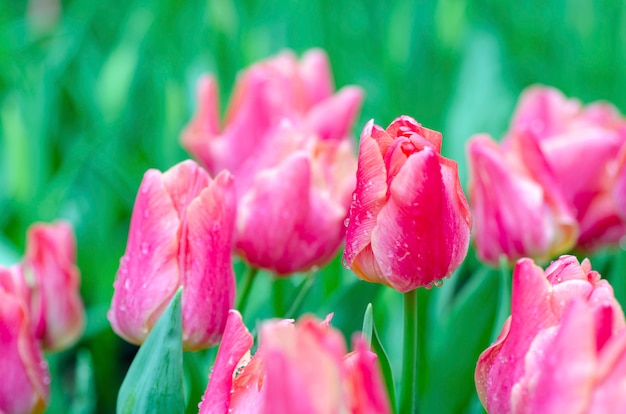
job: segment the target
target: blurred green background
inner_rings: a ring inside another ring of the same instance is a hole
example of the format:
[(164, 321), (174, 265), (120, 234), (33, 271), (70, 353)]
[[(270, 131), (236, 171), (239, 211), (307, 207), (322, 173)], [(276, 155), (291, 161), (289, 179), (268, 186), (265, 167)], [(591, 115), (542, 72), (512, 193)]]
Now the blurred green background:
[[(586, 103), (604, 98), (626, 112), (626, 4), (621, 1), (502, 1), (498, 0), (388, 1), (321, 0), (317, 1), (186, 1), (0, 0), (0, 264), (18, 261), (24, 249), (26, 228), (34, 222), (66, 218), (75, 226), (78, 243), (78, 263), (82, 273), (82, 294), (88, 310), (88, 327), (82, 340), (73, 349), (49, 357), (53, 378), (53, 395), (49, 412), (113, 412), (118, 388), (136, 349), (114, 336), (106, 319), (115, 273), (125, 246), (133, 200), (145, 169), (152, 168), (163, 170), (188, 157), (178, 143), (179, 133), (194, 111), (194, 84), (202, 72), (212, 72), (219, 80), (224, 108), (238, 71), (287, 47), (299, 53), (311, 47), (323, 47), (329, 54), (337, 87), (356, 83), (364, 88), (366, 95), (355, 137), (369, 118), (384, 126), (399, 114), (410, 114), (427, 127), (444, 132), (444, 154), (459, 161), (462, 181), (466, 181), (464, 146), (469, 135), (482, 131), (502, 135), (521, 89), (535, 82), (554, 86)], [(421, 376), (422, 412), (481, 412), (473, 389), (473, 370), (478, 353), (488, 345), (496, 306), (497, 271), (478, 266), (472, 252), (459, 274), (439, 289), (420, 292), (423, 360)], [(259, 317), (292, 316), (309, 310), (321, 317), (334, 310), (334, 323), (349, 337), (360, 325), (367, 302), (373, 302), (376, 321), (397, 377), (400, 371), (401, 295), (357, 280), (336, 261), (317, 275), (302, 305), (290, 311), (289, 298), (299, 291), (304, 276), (273, 283), (268, 276), (259, 277), (245, 318), (251, 329)], [(593, 264), (597, 268), (611, 261), (602, 255)]]

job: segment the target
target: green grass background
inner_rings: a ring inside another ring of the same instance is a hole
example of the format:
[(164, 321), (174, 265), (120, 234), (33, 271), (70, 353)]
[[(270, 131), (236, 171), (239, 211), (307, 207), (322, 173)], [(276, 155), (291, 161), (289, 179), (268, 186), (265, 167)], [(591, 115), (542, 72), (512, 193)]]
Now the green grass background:
[[(0, 0), (0, 264), (18, 261), (24, 249), (26, 228), (33, 222), (66, 218), (75, 226), (78, 243), (78, 263), (82, 273), (82, 293), (89, 314), (86, 335), (71, 350), (48, 356), (53, 376), (53, 395), (49, 412), (113, 413), (118, 388), (136, 349), (114, 336), (106, 319), (115, 273), (125, 246), (131, 209), (143, 173), (149, 168), (164, 170), (188, 156), (178, 143), (179, 133), (194, 111), (194, 84), (203, 71), (217, 75), (224, 108), (239, 70), (287, 47), (300, 53), (311, 47), (323, 47), (329, 54), (337, 86), (356, 84), (365, 88), (365, 102), (354, 132), (357, 137), (364, 123), (371, 118), (383, 126), (400, 114), (409, 114), (428, 127), (444, 132), (444, 154), (459, 161), (462, 180), (466, 182), (465, 140), (476, 132), (504, 133), (520, 90), (534, 83), (552, 85), (586, 102), (605, 98), (626, 112), (626, 3), (612, 0), (501, 1), (497, 0), (387, 1), (323, 0), (276, 1), (74, 0), (61, 3), (57, 20), (48, 10), (39, 21), (28, 17), (26, 0)], [(420, 292), (423, 357), (420, 388), (422, 412), (480, 412), (471, 379), (477, 354), (488, 345), (496, 302), (497, 272), (478, 265), (471, 252), (459, 274), (440, 289)], [(360, 326), (366, 304), (373, 301), (375, 318), (397, 375), (400, 371), (401, 295), (357, 280), (336, 261), (319, 273), (298, 314), (309, 310), (321, 317), (334, 310), (334, 323), (348, 336)], [(251, 328), (262, 317), (285, 316), (302, 277), (273, 283), (266, 274), (256, 283), (246, 319)], [(610, 251), (595, 260), (594, 267), (621, 273), (620, 255)], [(198, 365), (199, 377), (206, 378), (205, 365)], [(191, 401), (189, 412), (194, 412), (197, 401)]]

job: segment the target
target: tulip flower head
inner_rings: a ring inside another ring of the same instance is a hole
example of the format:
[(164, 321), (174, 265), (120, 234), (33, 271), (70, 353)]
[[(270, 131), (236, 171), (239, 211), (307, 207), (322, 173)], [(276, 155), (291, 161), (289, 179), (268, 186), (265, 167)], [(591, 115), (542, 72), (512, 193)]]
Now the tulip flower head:
[(346, 346), (342, 334), (329, 326), (330, 318), (323, 322), (305, 316), (294, 324), (290, 321), (270, 321), (263, 324), (260, 331), (259, 349), (254, 356), (249, 357), (249, 350), (252, 345), (252, 337), (244, 326), (239, 313), (233, 309), (230, 313), (222, 344), (219, 349), (214, 369), (200, 407), (200, 414), (212, 413), (217, 414), (257, 412), (279, 414), (292, 413), (297, 406), (297, 412), (306, 414), (343, 412), (354, 413), (390, 413), (389, 404), (376, 363), (376, 355), (367, 349), (364, 343), (357, 341), (356, 351), (346, 356)]
[[(604, 246), (616, 244), (626, 233), (626, 223), (620, 214), (614, 195), (614, 188), (618, 186), (619, 154), (626, 151), (626, 120), (611, 104), (599, 102), (584, 106), (577, 100), (567, 98), (557, 89), (535, 86), (524, 91), (518, 104), (505, 142), (516, 141), (520, 136), (529, 135), (535, 142), (532, 146), (538, 146), (554, 178), (555, 185), (562, 194), (576, 216), (580, 229), (577, 246), (584, 250), (594, 250)], [(528, 169), (534, 169), (538, 166), (532, 161), (527, 163)], [(527, 145), (520, 145), (519, 151), (523, 153), (528, 150)], [(545, 188), (548, 193), (556, 188)]]
[(361, 136), (358, 160), (357, 183), (351, 206), (346, 238), (346, 249), (343, 257), (345, 265), (349, 267), (362, 279), (387, 285), (401, 292), (406, 292), (421, 286), (429, 287), (451, 274), (462, 262), (467, 252), (471, 226), (471, 218), (467, 201), (460, 185), (456, 163), (440, 155), (442, 134), (423, 127), (410, 117), (402, 116), (393, 121), (386, 130), (369, 121)]
[(24, 298), (28, 291), (20, 265), (10, 268), (0, 268), (0, 350), (0, 367), (4, 379), (0, 383), (0, 412), (8, 414), (37, 413), (44, 413), (49, 399), (49, 388), (50, 378), (39, 342), (35, 337), (29, 317), (28, 305)]
[(85, 312), (80, 293), (80, 273), (76, 265), (76, 243), (71, 224), (61, 221), (51, 224), (35, 224), (29, 228), (27, 236), (27, 248), (25, 257), (23, 262), (24, 272), (31, 280), (30, 309), (36, 337), (41, 340), (43, 348), (47, 350), (58, 350), (67, 348), (77, 340), (83, 332), (85, 323)]
[(209, 347), (218, 342), (225, 325), (228, 309), (233, 307), (235, 286), (231, 255), (233, 230), (236, 211), (234, 183), (230, 174), (222, 172), (213, 181), (206, 172), (193, 161), (184, 161), (164, 173), (154, 170), (147, 171), (141, 184), (133, 210), (127, 247), (118, 271), (112, 305), (108, 315), (114, 331), (131, 342), (139, 344), (143, 342), (179, 287), (184, 286), (182, 295), (184, 345), (186, 349), (199, 349)]
[(497, 145), (488, 135), (476, 135), (468, 143), (468, 156), (470, 163), (470, 183), (469, 187), (470, 201), (474, 223), (474, 239), (477, 253), (481, 260), (497, 266), (502, 255), (512, 262), (523, 257), (530, 257), (539, 261), (546, 261), (569, 250), (575, 244), (578, 233), (578, 223), (565, 198), (554, 182), (538, 147), (530, 141), (524, 154), (527, 159), (532, 157), (536, 165), (534, 169), (527, 168), (519, 152), (515, 148)]
[(596, 413), (624, 412), (626, 404), (623, 394), (613, 390), (622, 386), (626, 359), (626, 323), (622, 309), (614, 297), (612, 287), (594, 271), (586, 258), (581, 264), (572, 256), (561, 256), (544, 271), (527, 258), (519, 260), (514, 271), (511, 310), (511, 314), (497, 340), (479, 358), (475, 374), (476, 387), (481, 401), (489, 413), (547, 413), (582, 412)]

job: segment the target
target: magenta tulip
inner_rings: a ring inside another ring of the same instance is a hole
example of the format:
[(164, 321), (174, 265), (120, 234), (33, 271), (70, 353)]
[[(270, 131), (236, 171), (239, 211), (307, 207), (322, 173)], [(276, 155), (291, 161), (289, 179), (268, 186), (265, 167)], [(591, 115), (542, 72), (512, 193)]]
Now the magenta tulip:
[(467, 252), (471, 226), (471, 218), (467, 202), (459, 182), (457, 164), (441, 155), (441, 134), (423, 127), (410, 117), (403, 116), (393, 121), (386, 130), (370, 122), (365, 127), (361, 136), (357, 176), (357, 185), (350, 210), (344, 257), (344, 263), (362, 279), (387, 285), (401, 292), (406, 292), (421, 286), (431, 286), (437, 281), (449, 276), (462, 262)]
[(50, 376), (38, 341), (34, 335), (29, 318), (28, 305), (23, 297), (29, 295), (21, 267), (15, 266), (9, 269), (0, 267), (0, 351), (0, 369), (2, 376), (0, 383), (0, 413), (12, 414), (43, 413), (49, 400), (49, 391)]
[(574, 256), (562, 256), (548, 267), (545, 272), (529, 259), (521, 259), (514, 269), (511, 312), (497, 341), (480, 355), (475, 374), (476, 386), (482, 403), (489, 413), (504, 413), (623, 412), (626, 406), (623, 402), (609, 411), (597, 410), (608, 401), (618, 401), (620, 397), (606, 392), (623, 383), (626, 354), (626, 324), (622, 310), (615, 298), (611, 286), (592, 270), (588, 259), (579, 264)]
[(36, 338), (42, 341), (42, 345), (45, 350), (62, 350), (73, 344), (82, 334), (85, 324), (85, 310), (80, 294), (80, 273), (76, 265), (76, 244), (73, 230), (70, 224), (62, 221), (51, 224), (35, 224), (29, 228), (27, 236), (27, 248), (23, 264), (25, 274), (34, 279), (30, 287), (30, 312)]
[(254, 412), (280, 414), (294, 412), (294, 406), (299, 413), (307, 414), (347, 412), (352, 413), (390, 413), (389, 404), (376, 363), (376, 355), (367, 349), (363, 343), (357, 341), (357, 348), (353, 353), (346, 355), (346, 346), (342, 334), (329, 326), (329, 319), (321, 322), (306, 316), (294, 324), (290, 321), (274, 321), (262, 323), (260, 331), (259, 348), (255, 356), (249, 356), (252, 339), (237, 311), (231, 311), (223, 339), (210, 380), (200, 407), (200, 414), (217, 414)]
[(533, 171), (526, 167), (520, 153), (513, 148), (498, 145), (488, 135), (477, 135), (470, 140), (468, 147), (468, 157), (470, 164), (470, 179), (469, 192), (474, 224), (474, 241), (477, 253), (481, 260), (497, 266), (502, 255), (512, 262), (523, 257), (529, 257), (541, 261), (546, 261), (569, 250), (575, 244), (578, 232), (578, 224), (567, 202), (557, 187), (537, 146), (533, 146), (533, 141), (527, 142), (526, 158), (532, 155), (536, 166)]
[(147, 171), (140, 186), (132, 216), (127, 247), (118, 271), (112, 305), (108, 315), (114, 331), (130, 342), (141, 344), (168, 304), (178, 287), (183, 286), (182, 296), (184, 345), (186, 349), (199, 349), (209, 347), (219, 342), (226, 322), (228, 309), (232, 308), (235, 294), (235, 285), (231, 254), (236, 209), (234, 183), (228, 172), (220, 173), (213, 181), (205, 171), (192, 161), (185, 161), (162, 173), (156, 170)]
[[(620, 215), (613, 196), (614, 188), (616, 184), (618, 167), (618, 154), (626, 149), (626, 121), (613, 106), (607, 103), (594, 103), (584, 107), (578, 100), (568, 99), (557, 89), (536, 86), (528, 89), (522, 94), (511, 125), (506, 141), (516, 140), (520, 135), (530, 135), (536, 142), (555, 177), (555, 182), (576, 215), (580, 230), (577, 246), (586, 250), (594, 250), (603, 246), (615, 244), (626, 234), (626, 223)], [(536, 168), (532, 162), (526, 165), (531, 169)], [(521, 146), (522, 153), (526, 150), (526, 146)], [(545, 188), (549, 193), (553, 188)]]

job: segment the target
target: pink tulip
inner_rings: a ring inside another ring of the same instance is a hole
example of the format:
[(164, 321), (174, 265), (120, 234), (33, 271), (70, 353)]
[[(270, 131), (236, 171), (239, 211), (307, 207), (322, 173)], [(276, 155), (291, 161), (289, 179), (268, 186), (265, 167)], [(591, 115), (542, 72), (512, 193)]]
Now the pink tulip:
[[(506, 141), (514, 140), (520, 135), (528, 134), (533, 137), (539, 146), (554, 176), (558, 187), (576, 215), (580, 228), (580, 233), (577, 246), (587, 250), (593, 250), (603, 246), (617, 243), (626, 232), (626, 224), (620, 216), (613, 198), (613, 190), (617, 180), (618, 154), (626, 148), (626, 121), (613, 106), (607, 103), (595, 103), (583, 107), (579, 101), (566, 98), (558, 89), (536, 86), (528, 89), (522, 94)], [(535, 168), (531, 163), (528, 168)]]
[(204, 77), (198, 85), (198, 112), (182, 134), (183, 146), (212, 172), (227, 169), (234, 174), (238, 198), (236, 252), (252, 266), (264, 268), (281, 275), (306, 271), (325, 264), (333, 257), (342, 242), (345, 232), (342, 224), (346, 217), (354, 182), (356, 163), (351, 144), (350, 131), (362, 100), (362, 91), (358, 88), (348, 86), (333, 95), (333, 83), (327, 56), (322, 50), (308, 51), (299, 62), (293, 53), (287, 52), (252, 66), (239, 77), (222, 128), (219, 124), (219, 109), (217, 87), (214, 78)]
[(594, 271), (586, 258), (580, 265), (574, 256), (562, 256), (548, 267), (545, 272), (529, 259), (520, 259), (514, 269), (511, 314), (496, 342), (480, 355), (476, 370), (475, 378), (478, 395), (489, 413), (532, 413), (593, 412), (586, 409), (591, 406), (590, 397), (594, 392), (601, 401), (614, 397), (604, 395), (600, 383), (612, 375), (611, 370), (623, 370), (616, 362), (618, 356), (623, 354), (626, 362), (626, 324), (622, 310), (615, 298), (611, 286)]
[(523, 153), (528, 161), (531, 155), (535, 165), (534, 170), (527, 169), (519, 151), (514, 148), (501, 146), (496, 143), (487, 135), (476, 135), (470, 141), (468, 147), (468, 156), (470, 164), (470, 181), (469, 190), (474, 222), (474, 239), (477, 253), (481, 260), (497, 266), (502, 255), (512, 262), (522, 257), (529, 257), (541, 261), (546, 261), (572, 248), (576, 241), (578, 230), (578, 225), (575, 218), (562, 194), (557, 188), (539, 149), (530, 138), (520, 137), (527, 140), (527, 151)]
[(0, 383), (0, 412), (8, 414), (44, 413), (49, 397), (49, 387), (50, 379), (47, 367), (38, 341), (34, 336), (29, 318), (28, 306), (24, 299), (24, 295), (28, 296), (28, 290), (21, 267), (15, 266), (9, 269), (0, 267), (0, 350), (0, 369), (2, 376)]
[(205, 171), (192, 161), (184, 161), (164, 173), (149, 169), (144, 176), (136, 199), (131, 222), (127, 247), (118, 271), (112, 305), (108, 317), (116, 333), (131, 342), (141, 344), (168, 304), (179, 286), (183, 286), (182, 300), (184, 345), (186, 349), (199, 349), (209, 347), (219, 342), (226, 322), (228, 309), (232, 308), (235, 294), (235, 285), (231, 254), (233, 230), (236, 211), (234, 184), (231, 176), (226, 172), (220, 173), (213, 181)]
[(323, 265), (333, 257), (342, 242), (345, 232), (344, 222), (355, 183), (356, 160), (350, 141), (322, 140), (316, 135), (296, 127), (288, 122), (282, 122), (260, 148), (258, 156), (241, 170), (236, 182), (239, 197), (236, 251), (251, 265), (271, 270), (280, 275), (285, 275)]
[(78, 339), (84, 330), (85, 322), (85, 310), (80, 294), (80, 273), (76, 265), (76, 243), (72, 227), (69, 223), (61, 221), (51, 224), (35, 224), (29, 228), (27, 236), (27, 248), (23, 264), (25, 274), (30, 281), (30, 313), (36, 338), (42, 341), (42, 345), (45, 350), (61, 350), (69, 347)]
[(299, 413), (390, 413), (389, 405), (375, 361), (376, 355), (367, 350), (364, 344), (357, 342), (357, 350), (346, 357), (346, 346), (342, 334), (328, 325), (329, 320), (321, 323), (313, 318), (305, 316), (294, 324), (288, 321), (271, 321), (261, 325), (259, 350), (250, 359), (249, 350), (252, 345), (252, 338), (245, 327), (237, 311), (230, 311), (228, 323), (211, 378), (200, 407), (200, 414), (215, 414), (256, 412), (281, 414), (294, 412), (296, 406)]
[(455, 162), (441, 156), (441, 134), (423, 127), (410, 117), (402, 116), (393, 121), (386, 130), (369, 121), (361, 134), (357, 176), (357, 186), (353, 196), (346, 238), (344, 261), (359, 277), (368, 281), (385, 284), (401, 292), (406, 292), (421, 286), (432, 286), (434, 282), (449, 276), (462, 262), (467, 252), (471, 225), (471, 218), (467, 202), (459, 182), (457, 166)]

